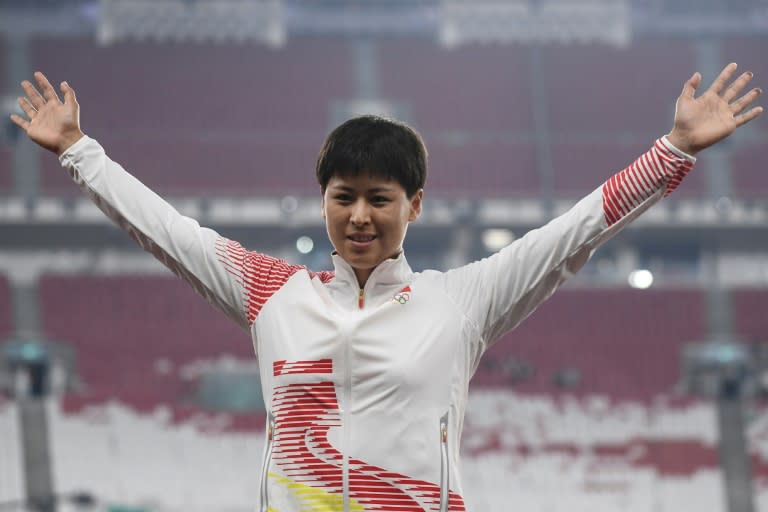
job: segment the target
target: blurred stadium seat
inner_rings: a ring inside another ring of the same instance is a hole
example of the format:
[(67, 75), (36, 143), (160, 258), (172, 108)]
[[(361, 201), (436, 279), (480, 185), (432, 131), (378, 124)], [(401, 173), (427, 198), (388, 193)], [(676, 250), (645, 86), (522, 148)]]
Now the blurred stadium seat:
[[(749, 71), (753, 71), (756, 77), (764, 77), (768, 76), (768, 62), (765, 58), (765, 54), (766, 42), (765, 37), (747, 36), (748, 37), (732, 37), (723, 39), (720, 53), (724, 59), (738, 60), (740, 72)], [(755, 121), (750, 129), (757, 132), (761, 133), (764, 138), (768, 133), (768, 120), (764, 114), (761, 118)], [(764, 99), (761, 99), (758, 103), (765, 106)], [(761, 88), (765, 89), (764, 84)]]
[(681, 84), (695, 72), (695, 58), (692, 45), (681, 40), (669, 45), (668, 41), (635, 41), (627, 49), (596, 45), (552, 45), (542, 49), (543, 76), (550, 110), (550, 127), (555, 137), (567, 141), (590, 133), (613, 137), (624, 135), (655, 138), (669, 132), (672, 125), (675, 101), (681, 90)]
[(188, 416), (183, 423), (173, 423), (174, 413), (168, 409), (157, 409), (151, 414), (139, 414), (131, 408), (116, 402), (83, 408), (78, 414), (66, 413), (56, 406), (52, 407), (50, 416), (54, 473), (59, 493), (87, 489), (108, 502), (134, 506), (144, 503), (163, 503), (190, 510), (238, 510), (238, 506), (256, 503), (258, 499), (258, 467), (263, 445), (262, 432), (233, 432), (229, 427), (230, 421), (226, 416), (198, 414)]
[(768, 194), (768, 184), (765, 173), (766, 160), (765, 153), (765, 144), (754, 143), (735, 149), (731, 156), (732, 174), (732, 183), (735, 196), (740, 197), (754, 199), (765, 198)]
[(451, 197), (510, 197), (515, 198), (535, 196), (539, 191), (539, 181), (535, 166), (535, 156), (534, 149), (529, 143), (477, 142), (457, 143), (427, 142), (429, 157), (429, 170), (427, 190), (430, 196)]
[[(295, 39), (279, 51), (252, 45), (119, 44), (101, 48), (88, 39), (40, 39), (33, 41), (31, 59), (35, 69), (45, 69), (53, 81), (68, 79), (83, 101), (82, 122), (85, 130), (109, 149), (109, 153), (147, 183), (162, 192), (243, 195), (268, 194), (277, 191), (316, 191), (313, 175), (315, 159), (327, 131), (331, 100), (353, 98), (353, 82), (349, 44), (328, 39)], [(45, 158), (42, 190), (48, 194), (77, 194), (54, 159)], [(60, 59), (60, 54), (77, 55), (72, 59)]]
[(9, 81), (6, 74), (7, 70), (7, 43), (4, 36), (0, 33), (0, 100), (7, 101), (7, 105), (0, 105), (0, 109), (4, 118), (0, 122), (0, 130), (4, 130), (0, 135), (0, 196), (12, 194), (13, 179), (10, 140), (7, 140), (9, 136), (16, 128), (7, 117), (6, 109), (17, 108), (14, 100), (15, 96), (9, 95), (4, 95), (5, 90), (5, 86)]
[[(565, 498), (604, 512), (620, 509), (640, 512), (654, 509), (651, 503), (698, 503), (698, 511), (715, 512), (723, 498), (716, 443), (715, 408), (707, 402), (659, 400), (649, 405), (632, 402), (612, 402), (607, 397), (555, 398), (545, 395), (519, 395), (507, 390), (473, 390), (465, 426), (463, 467), (467, 501), (470, 506), (508, 502), (550, 503), (554, 510), (565, 510)], [(185, 510), (207, 510), (203, 507), (235, 507), (257, 502), (256, 465), (260, 459), (263, 440), (260, 430), (238, 429), (230, 416), (164, 406), (143, 414), (117, 401), (67, 412), (54, 405), (50, 410), (55, 477), (61, 492), (87, 488), (113, 502), (134, 504), (147, 499), (171, 508), (184, 506)], [(765, 471), (766, 464), (755, 458), (757, 475)], [(556, 488), (558, 492), (543, 492), (545, 488)]]
[(646, 402), (661, 394), (672, 394), (679, 379), (679, 363), (681, 350), (685, 343), (704, 339), (706, 335), (704, 292), (697, 290), (668, 289), (662, 290), (583, 290), (563, 289), (552, 297), (514, 331), (497, 342), (488, 353), (487, 359), (501, 362), (499, 366), (488, 368), (480, 367), (473, 381), (474, 386), (513, 385), (515, 376), (504, 371), (503, 361), (521, 360), (531, 367), (534, 373), (514, 386), (518, 392), (558, 393), (554, 378), (562, 369), (573, 369), (579, 372), (579, 382), (567, 393), (608, 395), (615, 399), (626, 399)]
[(768, 336), (768, 315), (766, 315), (766, 305), (768, 305), (768, 290), (762, 289), (737, 289), (732, 291), (734, 323), (734, 331), (739, 338), (747, 342), (764, 342)]
[(470, 46), (447, 50), (428, 40), (391, 40), (382, 40), (379, 45), (379, 95), (386, 99), (403, 101), (412, 113), (409, 120), (426, 137), (428, 145), (436, 134), (455, 132), (477, 137), (497, 134), (510, 137), (529, 134), (532, 124), (531, 97), (527, 53), (525, 46)]
[[(80, 278), (60, 276), (46, 276), (41, 283), (41, 304), (44, 331), (48, 337), (68, 342), (76, 351), (77, 365), (87, 393), (97, 401), (118, 397), (140, 410), (151, 410), (156, 404), (179, 402), (195, 390), (187, 388), (180, 374), (182, 367), (200, 359), (214, 359), (225, 353), (240, 358), (254, 359), (253, 349), (248, 336), (222, 314), (215, 311), (185, 284), (175, 278), (141, 277), (100, 277)], [(75, 288), (79, 298), (73, 302), (71, 295)]]
[(13, 194), (13, 173), (9, 171), (12, 169), (11, 159), (12, 157), (10, 147), (0, 145), (0, 169), (3, 169), (3, 172), (0, 172), (0, 196)]

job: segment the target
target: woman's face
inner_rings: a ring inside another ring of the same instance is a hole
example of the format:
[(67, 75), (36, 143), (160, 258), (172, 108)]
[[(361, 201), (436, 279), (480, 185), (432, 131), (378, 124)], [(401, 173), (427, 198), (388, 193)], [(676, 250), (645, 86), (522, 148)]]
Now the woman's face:
[(401, 250), (408, 223), (415, 220), (420, 215), (423, 190), (419, 190), (412, 198), (408, 197), (404, 188), (395, 180), (376, 177), (363, 173), (357, 176), (343, 177), (335, 176), (330, 179), (323, 196), (322, 207), (329, 238), (336, 251), (354, 270), (361, 288), (364, 285), (374, 268), (386, 259), (398, 254)]

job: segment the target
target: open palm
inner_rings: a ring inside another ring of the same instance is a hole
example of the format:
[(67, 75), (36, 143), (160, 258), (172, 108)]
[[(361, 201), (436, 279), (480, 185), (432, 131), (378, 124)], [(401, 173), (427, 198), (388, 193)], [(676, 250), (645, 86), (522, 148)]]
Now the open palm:
[(34, 75), (42, 94), (28, 81), (23, 81), (22, 86), (27, 98), (19, 98), (18, 103), (28, 118), (28, 120), (14, 114), (10, 116), (12, 121), (23, 129), (31, 140), (48, 150), (60, 154), (76, 141), (83, 136), (79, 124), (79, 106), (76, 99), (74, 90), (65, 82), (61, 84), (61, 91), (64, 97), (63, 103), (59, 98), (56, 92), (47, 79), (42, 73), (36, 71)]
[(725, 67), (709, 88), (697, 98), (694, 95), (701, 82), (701, 75), (697, 72), (687, 81), (680, 96), (677, 101), (674, 127), (669, 136), (670, 141), (680, 149), (690, 154), (694, 154), (732, 134), (738, 127), (758, 117), (763, 111), (762, 107), (746, 108), (763, 92), (758, 88), (754, 88), (739, 98), (738, 96), (752, 78), (752, 72), (743, 73), (726, 88), (737, 67), (734, 62)]

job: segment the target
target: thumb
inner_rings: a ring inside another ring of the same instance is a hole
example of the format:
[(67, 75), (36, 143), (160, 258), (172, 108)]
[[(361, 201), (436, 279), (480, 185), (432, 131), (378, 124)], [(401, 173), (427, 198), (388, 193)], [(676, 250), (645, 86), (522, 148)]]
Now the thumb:
[(689, 80), (687, 80), (683, 87), (682, 96), (688, 98), (693, 98), (695, 93), (701, 82), (701, 75), (699, 72), (695, 72)]
[(64, 103), (67, 105), (76, 104), (77, 102), (75, 92), (69, 85), (66, 81), (65, 81), (60, 84), (60, 89), (64, 97)]

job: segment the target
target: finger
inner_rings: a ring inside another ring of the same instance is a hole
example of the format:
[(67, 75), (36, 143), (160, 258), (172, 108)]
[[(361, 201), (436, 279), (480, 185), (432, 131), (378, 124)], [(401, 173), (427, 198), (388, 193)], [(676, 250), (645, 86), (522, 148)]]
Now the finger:
[(720, 74), (714, 81), (708, 90), (713, 92), (719, 95), (735, 72), (737, 68), (737, 63), (730, 63), (724, 68)]
[(696, 71), (689, 80), (685, 83), (683, 87), (682, 96), (689, 98), (693, 98), (695, 93), (701, 82), (701, 74)]
[(45, 103), (44, 99), (33, 85), (29, 81), (25, 80), (21, 83), (23, 89), (26, 94), (29, 101), (36, 109), (40, 109)]
[(753, 76), (753, 72), (745, 72), (728, 87), (722, 97), (726, 101), (730, 103), (741, 91), (749, 82)]
[(763, 107), (758, 106), (754, 107), (748, 111), (735, 117), (736, 123), (737, 121), (737, 126), (741, 126), (751, 121), (756, 118), (763, 113)]
[(19, 97), (17, 100), (18, 103), (21, 108), (28, 117), (30, 120), (37, 114), (37, 110), (32, 106), (26, 98)]
[(42, 91), (44, 98), (48, 101), (61, 102), (55, 90), (43, 73), (38, 71), (33, 74), (39, 86)]
[(11, 114), (10, 117), (11, 121), (13, 122), (24, 130), (25, 132), (28, 131), (30, 125), (28, 121), (15, 114)]
[(77, 103), (75, 91), (71, 87), (68, 83), (65, 81), (60, 84), (60, 89), (63, 95), (65, 104)]
[(739, 114), (743, 110), (759, 96), (762, 94), (762, 90), (759, 88), (755, 88), (750, 91), (734, 102), (730, 105), (731, 109), (734, 114)]

